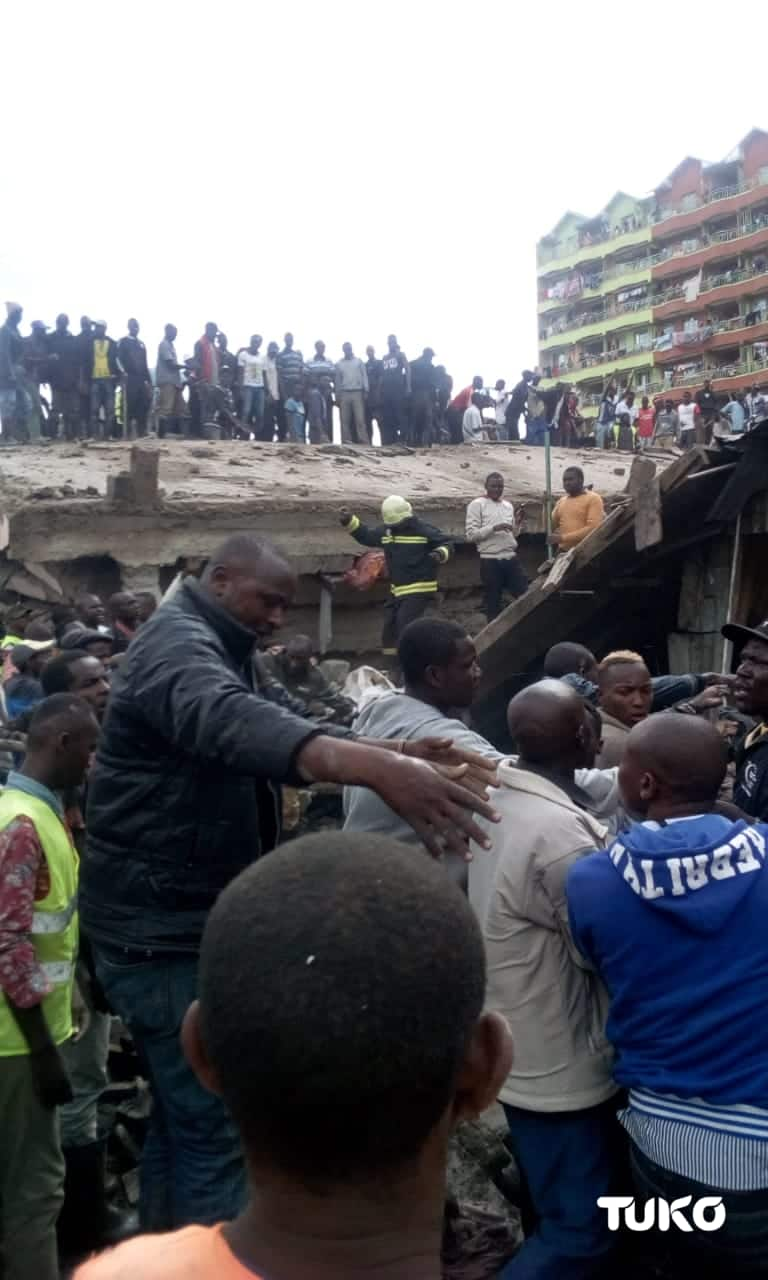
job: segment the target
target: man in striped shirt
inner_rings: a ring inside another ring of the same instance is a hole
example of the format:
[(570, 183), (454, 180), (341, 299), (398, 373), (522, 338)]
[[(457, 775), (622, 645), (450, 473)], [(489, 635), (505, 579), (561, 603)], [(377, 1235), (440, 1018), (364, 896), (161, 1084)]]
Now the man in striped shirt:
[[(725, 1207), (726, 1219), (715, 1235), (698, 1227), (664, 1234), (662, 1247), (679, 1252), (678, 1262), (689, 1275), (759, 1275), (768, 1271), (768, 1021), (765, 1016), (765, 994), (768, 989), (768, 867), (768, 826), (722, 816), (715, 809), (727, 762), (722, 739), (708, 722), (692, 717), (661, 715), (645, 719), (629, 734), (618, 779), (627, 811), (645, 815), (607, 849), (576, 862), (569, 872), (567, 892), (572, 935), (583, 958), (601, 975), (612, 997), (606, 1030), (616, 1052), (614, 1079), (629, 1090), (629, 1103), (620, 1118), (630, 1138), (638, 1220), (643, 1218), (642, 1203), (655, 1197), (690, 1205), (705, 1196)], [(605, 1190), (629, 1193), (631, 1186)]]

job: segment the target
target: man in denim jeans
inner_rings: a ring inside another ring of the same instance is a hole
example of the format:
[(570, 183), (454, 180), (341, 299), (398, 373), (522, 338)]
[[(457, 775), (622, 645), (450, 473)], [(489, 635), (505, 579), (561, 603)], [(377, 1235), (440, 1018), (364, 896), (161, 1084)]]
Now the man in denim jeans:
[[(106, 334), (107, 324), (102, 320), (96, 320), (93, 327), (93, 335), (85, 346), (83, 372), (90, 389), (90, 418), (91, 432), (94, 438), (108, 438), (112, 431), (115, 402), (115, 386), (121, 371), (117, 354), (117, 343)], [(103, 424), (100, 415), (103, 408), (104, 413)]]
[[(81, 882), (80, 917), (92, 944), (96, 972), (109, 1002), (133, 1035), (152, 1084), (154, 1107), (142, 1159), (140, 1213), (144, 1230), (165, 1230), (194, 1223), (213, 1224), (235, 1217), (246, 1199), (246, 1179), (238, 1136), (222, 1101), (199, 1085), (181, 1051), (179, 1033), (186, 1010), (197, 994), (198, 953), (207, 915), (222, 889), (246, 866), (273, 848), (280, 836), (280, 782), (295, 786), (323, 780), (369, 786), (421, 832), (429, 848), (440, 851), (432, 832), (441, 831), (447, 852), (463, 852), (466, 837), (486, 840), (465, 809), (494, 816), (486, 802), (412, 758), (424, 744), (403, 744), (403, 752), (355, 742), (347, 729), (301, 718), (253, 690), (251, 657), (256, 643), (266, 646), (295, 590), (295, 577), (277, 549), (248, 535), (236, 535), (213, 552), (201, 582), (189, 577), (137, 633), (114, 680), (96, 760), (88, 782), (87, 849)], [(235, 981), (258, 984), (259, 974), (243, 970)]]

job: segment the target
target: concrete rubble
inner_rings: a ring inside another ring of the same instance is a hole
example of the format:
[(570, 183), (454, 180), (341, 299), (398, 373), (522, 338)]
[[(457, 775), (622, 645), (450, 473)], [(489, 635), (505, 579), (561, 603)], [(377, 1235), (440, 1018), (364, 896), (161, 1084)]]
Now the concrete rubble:
[[(489, 470), (500, 470), (505, 477), (507, 498), (525, 507), (525, 531), (519, 555), (532, 573), (541, 559), (544, 483), (544, 451), (521, 444), (411, 450), (400, 447), (376, 449), (340, 445), (310, 446), (146, 440), (137, 445), (97, 442), (62, 446), (3, 448), (0, 460), (0, 605), (36, 608), (69, 599), (82, 588), (108, 595), (120, 588), (161, 592), (187, 561), (207, 557), (216, 543), (233, 532), (248, 531), (275, 539), (292, 561), (300, 583), (289, 629), (315, 634), (321, 589), (319, 573), (341, 576), (359, 549), (337, 521), (340, 506), (352, 507), (365, 519), (376, 523), (381, 500), (393, 491), (405, 494), (423, 516), (455, 537), (463, 534), (465, 505), (481, 492)], [(376, 651), (385, 584), (363, 594), (338, 585), (333, 598), (333, 649), (353, 656)], [(475, 553), (461, 547), (441, 576), (441, 611), (475, 630), (482, 624)], [(625, 486), (630, 459), (608, 453), (553, 450), (552, 468), (556, 486), (566, 464), (582, 465), (588, 481), (612, 504)]]

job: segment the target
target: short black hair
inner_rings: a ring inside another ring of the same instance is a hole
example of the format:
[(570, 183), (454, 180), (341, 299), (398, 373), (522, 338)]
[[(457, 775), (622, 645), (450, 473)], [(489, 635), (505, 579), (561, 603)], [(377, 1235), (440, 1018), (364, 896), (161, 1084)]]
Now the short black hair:
[[(77, 696), (69, 693), (57, 693), (43, 699), (34, 709), (29, 721), (27, 747), (29, 752), (43, 748), (51, 732), (60, 732), (66, 724), (74, 728), (85, 727), (86, 722), (95, 720), (92, 710), (84, 700)], [(58, 727), (55, 722), (60, 722)]]
[(583, 482), (584, 480), (584, 473), (581, 467), (574, 465), (569, 465), (564, 470), (563, 475), (570, 474), (577, 474)]
[(398, 642), (398, 659), (406, 684), (417, 684), (423, 682), (426, 669), (430, 666), (445, 666), (453, 659), (458, 643), (467, 638), (467, 631), (458, 623), (439, 618), (420, 618), (406, 626)]
[(84, 649), (74, 648), (66, 650), (46, 664), (40, 678), (43, 691), (46, 697), (57, 694), (66, 693), (71, 690), (73, 682), (71, 667), (76, 663), (91, 656)]
[(250, 566), (267, 558), (285, 562), (285, 555), (280, 549), (267, 539), (249, 533), (239, 533), (232, 535), (216, 547), (208, 561), (203, 576), (203, 582), (208, 581), (216, 568), (223, 566)]
[(589, 666), (595, 663), (595, 656), (589, 649), (577, 642), (561, 642), (552, 646), (545, 655), (543, 669), (546, 676), (552, 678), (560, 678), (569, 674), (578, 674), (586, 662)]
[(450, 1103), (459, 1070), (485, 999), (485, 959), (480, 929), (466, 899), (438, 864), (391, 839), (364, 833), (325, 833), (301, 838), (252, 865), (224, 890), (209, 916), (202, 943), (199, 974), (200, 1026), (206, 1053), (253, 1164), (265, 1163), (313, 1188), (373, 1177), (412, 1163)]
[(487, 475), (484, 482), (486, 486), (491, 479), (499, 479), (504, 483), (504, 478), (500, 472), (496, 471), (493, 471)]

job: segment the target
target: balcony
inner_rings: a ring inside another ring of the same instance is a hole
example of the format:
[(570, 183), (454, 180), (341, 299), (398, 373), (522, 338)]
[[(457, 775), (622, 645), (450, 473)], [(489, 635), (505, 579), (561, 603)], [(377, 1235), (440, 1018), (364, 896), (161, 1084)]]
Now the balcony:
[(768, 286), (768, 265), (749, 268), (739, 269), (710, 278), (704, 282), (696, 297), (687, 300), (683, 286), (675, 286), (652, 299), (653, 318), (655, 322), (682, 313), (693, 314), (715, 303), (737, 300), (744, 294), (744, 282), (753, 280), (761, 282), (758, 287)]
[(730, 256), (730, 246), (738, 246), (737, 253), (744, 253), (768, 245), (768, 222), (761, 222), (761, 225), (722, 231), (709, 236), (703, 234), (696, 238), (697, 242), (696, 247), (685, 250), (681, 247), (662, 252), (654, 271), (654, 280), (677, 274), (681, 270), (689, 269), (694, 271), (725, 256)]
[(551, 249), (545, 249), (540, 244), (537, 255), (537, 274), (547, 275), (560, 270), (566, 271), (572, 269), (579, 264), (600, 260), (629, 245), (640, 244), (650, 241), (651, 233), (650, 219), (642, 219), (639, 226), (616, 232), (615, 228), (602, 235), (598, 233), (592, 237), (588, 243), (584, 243), (578, 233)]
[[(717, 189), (706, 195), (695, 208), (681, 211), (664, 211), (653, 218), (652, 235), (653, 240), (668, 235), (670, 230), (683, 231), (697, 227), (714, 214), (731, 212), (735, 213), (749, 206), (768, 193), (768, 185), (757, 175), (749, 181)], [(722, 206), (713, 210), (716, 205)]]
[[(639, 284), (650, 281), (652, 267), (661, 258), (646, 256), (642, 258), (616, 264), (599, 273), (576, 274), (568, 280), (560, 282), (556, 287), (560, 291), (557, 297), (539, 297), (538, 312), (543, 313), (576, 301), (598, 297), (606, 291), (606, 284), (610, 285), (611, 292), (633, 284)], [(595, 280), (595, 284), (585, 288), (585, 282)]]
[(745, 315), (738, 315), (722, 321), (714, 321), (692, 328), (672, 332), (669, 345), (657, 345), (663, 342), (663, 336), (656, 339), (653, 349), (655, 365), (682, 359), (701, 350), (721, 350), (730, 346), (740, 345), (745, 339), (749, 342), (761, 341), (768, 336), (768, 314), (755, 312), (755, 319), (748, 324)]
[(583, 368), (574, 361), (570, 367), (562, 366), (549, 377), (542, 378), (542, 385), (545, 389), (554, 385), (558, 381), (570, 384), (577, 384), (597, 377), (652, 366), (653, 354), (651, 349), (621, 354), (621, 348), (619, 352), (605, 352), (597, 356), (588, 358), (590, 362)]
[(585, 341), (602, 335), (607, 332), (613, 332), (626, 325), (639, 326), (652, 323), (652, 312), (647, 300), (643, 300), (639, 306), (629, 303), (621, 304), (612, 309), (605, 309), (599, 317), (581, 325), (573, 321), (568, 328), (557, 329), (554, 325), (552, 331), (539, 338), (539, 347), (542, 352), (560, 346), (569, 346), (578, 341)]

